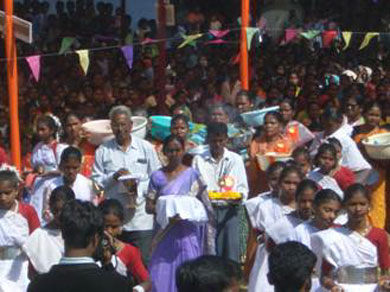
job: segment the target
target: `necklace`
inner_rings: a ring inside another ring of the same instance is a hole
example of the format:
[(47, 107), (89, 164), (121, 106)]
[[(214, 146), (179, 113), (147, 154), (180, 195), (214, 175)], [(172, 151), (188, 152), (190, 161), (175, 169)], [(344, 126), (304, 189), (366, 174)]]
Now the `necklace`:
[(367, 222), (367, 219), (365, 223), (366, 227), (362, 230), (360, 230), (354, 229), (348, 226), (348, 222), (347, 225), (347, 227), (352, 230), (356, 232), (362, 236), (364, 237), (369, 233), (371, 229), (371, 225)]

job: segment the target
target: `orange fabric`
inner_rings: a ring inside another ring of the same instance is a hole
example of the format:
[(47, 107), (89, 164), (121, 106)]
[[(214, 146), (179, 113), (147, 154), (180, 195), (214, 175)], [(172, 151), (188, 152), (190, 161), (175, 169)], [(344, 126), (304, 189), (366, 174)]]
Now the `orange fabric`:
[[(390, 218), (390, 212), (389, 208), (390, 206), (387, 201), (386, 194), (389, 194), (390, 190), (390, 174), (388, 170), (382, 166), (379, 165), (373, 161), (370, 162), (374, 168), (379, 174), (379, 179), (377, 183), (372, 187), (371, 204), (370, 212), (368, 216), (371, 224), (375, 227), (384, 229), (386, 226), (386, 222), (388, 222)], [(385, 129), (377, 128), (367, 133), (361, 133), (355, 136), (354, 139), (356, 143), (360, 143), (364, 139), (373, 135), (387, 132)]]
[(299, 124), (297, 123), (293, 123), (295, 124), (288, 125), (286, 129), (286, 133), (288, 138), (294, 143), (297, 144), (299, 140), (300, 137), (299, 132)]
[(265, 137), (263, 136), (259, 138), (252, 141), (249, 148), (249, 153), (250, 159), (249, 164), (247, 167), (247, 172), (248, 180), (250, 191), (250, 198), (260, 193), (268, 190), (268, 186), (265, 177), (265, 172), (261, 170), (258, 164), (256, 156), (258, 154), (265, 154), (270, 152), (281, 153), (291, 153), (292, 149), (292, 141), (280, 134), (277, 140), (271, 143), (266, 141)]
[(82, 163), (80, 171), (81, 174), (89, 178), (91, 176), (92, 172), (92, 168), (94, 163), (95, 153), (97, 147), (87, 141), (83, 141), (79, 146), (79, 147), (82, 152), (83, 156)]

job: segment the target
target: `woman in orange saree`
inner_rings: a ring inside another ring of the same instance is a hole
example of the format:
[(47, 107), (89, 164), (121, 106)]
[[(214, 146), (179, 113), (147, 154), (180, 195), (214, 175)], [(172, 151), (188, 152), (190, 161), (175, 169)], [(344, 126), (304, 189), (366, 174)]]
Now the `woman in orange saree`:
[[(252, 197), (269, 190), (269, 186), (266, 177), (265, 171), (261, 167), (257, 155), (263, 155), (267, 153), (288, 154), (292, 152), (293, 144), (291, 140), (282, 134), (283, 128), (283, 120), (281, 114), (277, 112), (268, 112), (265, 116), (262, 134), (260, 136), (253, 139), (250, 145), (249, 151), (250, 161), (247, 169), (248, 177), (248, 181), (250, 188), (250, 193)], [(256, 255), (257, 244), (255, 231), (251, 229), (248, 237), (248, 241), (245, 264), (244, 265), (244, 277), (248, 278)]]
[(89, 142), (88, 141), (83, 134), (82, 127), (81, 128), (82, 123), (80, 119), (77, 114), (73, 113), (68, 113), (64, 120), (65, 132), (65, 136), (64, 143), (79, 148), (83, 155), (82, 163), (80, 173), (89, 179), (92, 171), (92, 167), (94, 163), (95, 151), (97, 147)]
[[(380, 228), (389, 228), (390, 212), (389, 213), (390, 204), (389, 199), (386, 195), (390, 194), (390, 173), (389, 169), (390, 163), (390, 159), (382, 160), (375, 160), (365, 155), (371, 165), (378, 174), (378, 179), (372, 186), (371, 206), (369, 216), (370, 223), (375, 227)], [(364, 109), (365, 124), (355, 127), (354, 132), (354, 139), (356, 143), (358, 143), (363, 154), (366, 153), (361, 141), (369, 137), (377, 134), (389, 132), (388, 130), (380, 126), (382, 119), (382, 114), (381, 105), (376, 102), (369, 102)]]

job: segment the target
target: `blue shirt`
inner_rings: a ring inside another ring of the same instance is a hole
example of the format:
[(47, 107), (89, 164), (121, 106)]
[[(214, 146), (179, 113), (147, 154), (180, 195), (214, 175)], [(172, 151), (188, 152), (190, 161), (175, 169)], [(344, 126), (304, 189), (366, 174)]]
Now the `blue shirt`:
[[(91, 178), (104, 187), (106, 197), (119, 200), (125, 208), (125, 219), (124, 230), (128, 231), (143, 230), (151, 230), (153, 227), (153, 216), (145, 213), (145, 198), (148, 188), (149, 180), (151, 173), (159, 169), (161, 165), (153, 146), (148, 142), (132, 135), (131, 144), (124, 152), (117, 142), (115, 138), (104, 143), (96, 150), (95, 157)], [(142, 177), (138, 185), (138, 192), (137, 205), (136, 210), (126, 209), (130, 203), (129, 197), (123, 184), (113, 179), (113, 174), (122, 168), (127, 169), (131, 174), (138, 175)]]

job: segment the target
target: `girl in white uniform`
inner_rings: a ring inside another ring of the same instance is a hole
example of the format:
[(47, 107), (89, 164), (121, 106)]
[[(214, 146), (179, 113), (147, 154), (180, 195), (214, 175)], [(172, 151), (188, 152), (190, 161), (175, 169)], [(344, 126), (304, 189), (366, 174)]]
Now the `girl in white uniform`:
[[(311, 237), (312, 235), (322, 230), (332, 227), (334, 221), (341, 207), (341, 201), (338, 195), (333, 191), (329, 189), (325, 189), (318, 192), (315, 197), (313, 207), (314, 205), (314, 219), (304, 222), (296, 227), (293, 232), (291, 237), (288, 239), (295, 241), (297, 241), (305, 245), (312, 250)], [(319, 275), (321, 264), (321, 258), (318, 253), (317, 258), (317, 264), (315, 269), (315, 273), (312, 279), (312, 285), (311, 292), (321, 291), (319, 279)]]
[(316, 192), (318, 191), (318, 187), (316, 183), (311, 180), (305, 179), (298, 185), (297, 190), (295, 196), (297, 208), (296, 210), (275, 223), (268, 228), (267, 234), (272, 240), (274, 244), (278, 244), (283, 243), (291, 239), (294, 232), (294, 228), (303, 222), (308, 220), (312, 218), (313, 212), (313, 204)]
[[(339, 291), (348, 292), (363, 292), (386, 291), (390, 291), (390, 281), (388, 275), (390, 264), (390, 258), (388, 241), (386, 232), (382, 229), (376, 228), (371, 226), (367, 218), (369, 210), (370, 195), (363, 185), (355, 184), (346, 189), (344, 196), (344, 207), (348, 215), (348, 221), (344, 226), (333, 228), (314, 234), (311, 239), (313, 250), (322, 257), (321, 274), (321, 283), (323, 287), (333, 292)], [(381, 276), (378, 275), (378, 267), (381, 272)]]
[(59, 223), (59, 219), (63, 206), (68, 202), (75, 199), (75, 195), (72, 189), (67, 186), (62, 186), (55, 188), (51, 194), (49, 201), (50, 211), (53, 216), (53, 220), (43, 227), (36, 229), (29, 237), (23, 247), (23, 249), (29, 258), (31, 264), (35, 271), (40, 274), (48, 272), (53, 265), (58, 264), (64, 253), (64, 244), (61, 233)]
[(268, 270), (268, 252), (267, 248), (268, 240), (267, 232), (269, 227), (275, 223), (276, 221), (293, 212), (296, 209), (295, 194), (298, 184), (302, 181), (303, 176), (299, 169), (294, 166), (287, 166), (282, 172), (279, 179), (279, 197), (272, 197), (267, 199), (259, 205), (259, 209), (256, 218), (256, 224), (259, 228), (265, 234), (260, 241), (257, 251), (255, 262), (250, 274), (248, 291), (251, 292), (263, 291), (261, 292), (274, 291), (273, 286), (270, 285), (267, 278)]

